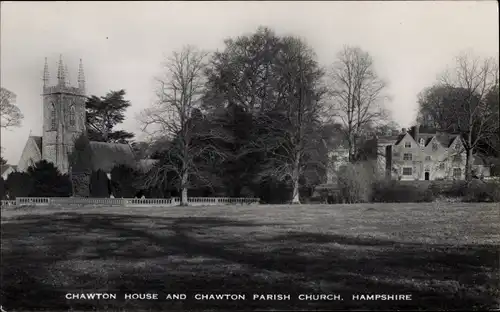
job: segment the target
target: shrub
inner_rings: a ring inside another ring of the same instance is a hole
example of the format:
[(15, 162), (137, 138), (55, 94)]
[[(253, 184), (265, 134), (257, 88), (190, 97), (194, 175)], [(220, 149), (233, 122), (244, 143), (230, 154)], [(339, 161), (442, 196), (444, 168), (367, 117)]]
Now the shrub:
[(5, 199), (6, 193), (6, 183), (3, 178), (4, 177), (0, 177), (0, 199)]
[(339, 195), (342, 202), (347, 203), (361, 203), (370, 201), (372, 193), (372, 182), (375, 177), (373, 169), (368, 163), (356, 163), (354, 164), (350, 163), (340, 169), (339, 172), (338, 185), (340, 194)]
[(15, 199), (18, 197), (26, 197), (30, 195), (31, 189), (33, 185), (33, 182), (29, 174), (22, 172), (13, 172), (7, 177), (6, 184), (5, 188), (10, 199)]
[(71, 183), (69, 177), (60, 173), (58, 169), (50, 162), (43, 160), (38, 162), (33, 166), (28, 168), (27, 172), (33, 183), (30, 191), (29, 196), (34, 197), (66, 197), (71, 195)]
[(443, 180), (445, 181), (432, 181), (430, 188), (434, 196), (457, 197), (462, 197), (466, 195), (467, 191), (467, 183), (464, 181), (449, 181)]
[(500, 184), (497, 182), (485, 182), (478, 180), (472, 180), (467, 186), (467, 193), (464, 198), (464, 201), (469, 202), (500, 202)]
[[(307, 203), (316, 204), (322, 204), (326, 203), (329, 204), (333, 204), (342, 203), (342, 198), (341, 198), (339, 190), (335, 188), (322, 188), (314, 191), (313, 195), (309, 198), (307, 198)], [(306, 201), (303, 202), (306, 203)]]
[(133, 198), (137, 193), (139, 189), (138, 185), (140, 174), (135, 170), (125, 165), (120, 165), (114, 167), (111, 171), (112, 188), (112, 192), (115, 197)]
[(395, 202), (399, 203), (410, 202), (430, 202), (434, 200), (434, 195), (431, 189), (427, 187), (419, 187), (415, 183), (411, 183), (391, 180), (383, 180), (377, 181), (373, 184), (373, 191), (372, 202)]
[(110, 193), (109, 186), (109, 180), (105, 172), (101, 170), (97, 170), (99, 171), (93, 171), (90, 180), (90, 194), (92, 197), (103, 198), (109, 197)]

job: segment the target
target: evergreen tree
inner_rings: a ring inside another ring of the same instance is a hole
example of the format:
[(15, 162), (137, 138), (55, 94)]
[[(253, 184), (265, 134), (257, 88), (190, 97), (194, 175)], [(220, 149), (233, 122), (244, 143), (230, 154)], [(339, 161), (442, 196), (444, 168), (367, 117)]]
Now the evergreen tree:
[(0, 199), (5, 199), (6, 193), (6, 188), (5, 190), (6, 184), (6, 183), (3, 178), (4, 177), (0, 177)]
[(105, 172), (101, 170), (97, 170), (99, 171), (93, 171), (91, 176), (90, 185), (90, 194), (92, 197), (103, 198), (109, 197), (110, 193), (110, 182)]
[(128, 143), (134, 136), (134, 134), (123, 130), (112, 130), (115, 126), (123, 122), (125, 118), (125, 110), (131, 105), (130, 102), (124, 99), (126, 93), (124, 89), (117, 91), (111, 91), (103, 97), (91, 96), (86, 103), (86, 120), (88, 136), (90, 140), (103, 142)]
[(25, 172), (13, 172), (7, 177), (5, 190), (6, 189), (10, 199), (14, 199), (18, 197), (26, 197), (30, 195), (33, 186), (33, 182), (29, 174)]
[(71, 169), (70, 171), (71, 175), (71, 180), (73, 187), (73, 195), (77, 197), (88, 197), (90, 193), (90, 178), (92, 173), (93, 163), (92, 161), (93, 155), (87, 135), (83, 134), (76, 139), (73, 151), (70, 155), (69, 158)]
[(63, 197), (70, 196), (71, 192), (71, 183), (67, 175), (62, 175), (52, 163), (43, 160), (36, 163), (35, 165), (28, 168), (27, 172), (31, 179), (32, 183), (32, 187), (29, 196), (32, 197)]
[(125, 165), (120, 165), (113, 168), (111, 172), (112, 182), (112, 192), (115, 197), (133, 198), (138, 191), (139, 173), (135, 170)]

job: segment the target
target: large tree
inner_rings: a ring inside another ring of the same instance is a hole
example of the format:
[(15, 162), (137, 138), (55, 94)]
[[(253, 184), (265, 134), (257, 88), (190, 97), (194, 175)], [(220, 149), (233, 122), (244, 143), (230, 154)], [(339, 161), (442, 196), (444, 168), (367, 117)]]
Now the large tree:
[(230, 105), (235, 105), (241, 108), (244, 112), (255, 113), (271, 109), (276, 99), (276, 93), (274, 89), (276, 82), (274, 73), (276, 58), (280, 48), (280, 39), (270, 28), (259, 27), (255, 33), (225, 40), (225, 50), (214, 53), (210, 65), (207, 69), (207, 91), (204, 97), (205, 108), (224, 108)]
[(123, 130), (114, 130), (115, 126), (123, 122), (125, 118), (125, 111), (131, 105), (129, 101), (125, 100), (125, 90), (120, 90), (118, 91), (110, 91), (103, 97), (91, 96), (86, 103), (86, 121), (88, 136), (90, 140), (95, 141), (121, 143), (127, 143), (134, 138), (134, 134)]
[(259, 114), (270, 110), (276, 105), (276, 90), (272, 87), (277, 85), (274, 72), (280, 38), (269, 29), (261, 26), (253, 33), (225, 40), (225, 48), (221, 51), (214, 53), (206, 73), (207, 77), (206, 90), (203, 99), (203, 108), (210, 117), (211, 127), (217, 129), (223, 133), (218, 140), (218, 149), (224, 152), (226, 157), (218, 172), (229, 196), (241, 196), (262, 183), (253, 180), (260, 169), (260, 164), (264, 159), (264, 152), (251, 148), (249, 144), (259, 133), (256, 128)]
[(461, 135), (466, 155), (466, 179), (470, 180), (472, 176), (472, 156), (476, 152), (483, 142), (489, 142), (498, 135), (498, 108), (495, 109), (495, 92), (498, 92), (498, 65), (494, 60), (481, 58), (469, 53), (462, 53), (456, 59), (456, 63), (442, 74), (438, 82), (432, 87), (422, 92), (419, 99), (420, 109), (419, 119), (426, 125), (433, 126), (444, 131), (455, 132)]
[(0, 90), (0, 127), (6, 129), (12, 127), (19, 127), (21, 124), (21, 122), (24, 117), (19, 107), (15, 105), (16, 99), (16, 94), (10, 91), (5, 88), (1, 87)]
[(374, 68), (374, 62), (370, 54), (357, 47), (346, 46), (337, 54), (337, 59), (333, 64), (330, 77), (331, 107), (329, 115), (337, 121), (340, 121), (343, 125), (343, 130), (349, 153), (349, 157), (350, 161), (354, 161), (358, 152), (358, 148), (362, 141), (367, 135), (369, 129), (375, 127), (381, 121), (386, 120), (386, 113), (382, 103), (388, 98), (384, 93), (386, 85), (384, 81), (379, 77)]
[(300, 39), (293, 37), (285, 37), (280, 39), (280, 49), (276, 56), (276, 66), (275, 70), (276, 80), (275, 92), (278, 96), (275, 108), (260, 115), (258, 121), (260, 128), (267, 130), (267, 134), (262, 133), (253, 143), (255, 147), (264, 149), (268, 157), (264, 165), (264, 171), (260, 174), (265, 176), (270, 175), (283, 181), (290, 181), (292, 186), (291, 203), (296, 204), (300, 203), (300, 180), (310, 160), (319, 160), (317, 147), (321, 138), (319, 134), (321, 123), (322, 101), (325, 91), (321, 83), (323, 72), (316, 61), (314, 52)]
[(139, 117), (143, 130), (157, 140), (169, 140), (169, 148), (149, 176), (151, 182), (163, 184), (169, 173), (174, 173), (176, 183), (181, 191), (181, 205), (188, 205), (187, 192), (192, 185), (190, 177), (200, 174), (197, 165), (197, 159), (212, 152), (217, 153), (216, 149), (212, 149), (209, 144), (199, 145), (197, 141), (202, 136), (208, 141), (212, 133), (204, 132), (203, 117), (200, 110), (201, 104), (201, 98), (204, 92), (204, 71), (206, 67), (207, 53), (199, 50), (192, 46), (186, 46), (179, 52), (174, 52), (164, 63), (164, 75), (157, 79), (159, 85), (158, 100), (153, 106), (144, 110)]
[(313, 155), (318, 150), (310, 147), (316, 143), (319, 131), (313, 131), (319, 127), (319, 107), (321, 95), (319, 83), (322, 73), (310, 48), (301, 40), (291, 37), (280, 37), (268, 28), (260, 27), (255, 33), (226, 40), (226, 46), (224, 50), (215, 54), (208, 72), (207, 94), (204, 98), (205, 107), (211, 115), (220, 116), (213, 119), (219, 129), (224, 129), (228, 140), (222, 144), (228, 156), (223, 165), (223, 177), (231, 187), (231, 194), (238, 195), (250, 186), (257, 185), (287, 183), (292, 189), (289, 199), (296, 203), (300, 202), (299, 189), (303, 176), (306, 172), (310, 175), (313, 166), (306, 167), (321, 158)]

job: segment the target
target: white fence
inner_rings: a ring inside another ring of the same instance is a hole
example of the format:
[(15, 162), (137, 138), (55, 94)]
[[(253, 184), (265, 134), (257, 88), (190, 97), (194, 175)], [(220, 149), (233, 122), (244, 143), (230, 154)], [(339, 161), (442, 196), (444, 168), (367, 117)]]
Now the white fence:
[[(15, 200), (1, 200), (1, 207), (12, 206), (47, 206), (54, 205), (58, 206), (65, 205), (87, 205), (120, 206), (128, 207), (155, 206), (163, 207), (168, 206), (175, 206), (180, 204), (180, 198), (123, 198), (86, 198), (64, 197), (20, 197)], [(190, 206), (205, 206), (210, 205), (259, 204), (259, 198), (241, 198), (219, 197), (192, 197), (187, 199)]]

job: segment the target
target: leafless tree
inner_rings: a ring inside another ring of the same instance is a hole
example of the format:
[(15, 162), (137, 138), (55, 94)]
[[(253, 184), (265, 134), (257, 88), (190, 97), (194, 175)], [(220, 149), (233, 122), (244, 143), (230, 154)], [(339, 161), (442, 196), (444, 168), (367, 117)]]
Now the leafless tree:
[(164, 62), (164, 75), (157, 79), (159, 86), (158, 93), (158, 101), (142, 112), (138, 118), (144, 131), (157, 140), (165, 142), (168, 146), (168, 152), (155, 168), (149, 174), (149, 182), (161, 183), (165, 185), (168, 172), (173, 172), (181, 191), (181, 205), (188, 205), (187, 193), (190, 183), (190, 175), (197, 174), (196, 159), (208, 151), (210, 147), (206, 145), (193, 144), (195, 140), (201, 136), (210, 136), (209, 131), (201, 133), (199, 119), (197, 114), (201, 114), (199, 108), (204, 89), (204, 72), (208, 53), (199, 50), (191, 46), (186, 46), (179, 52), (175, 52)]
[(383, 93), (386, 86), (385, 82), (375, 72), (373, 60), (369, 54), (358, 47), (345, 46), (342, 51), (338, 52), (337, 59), (333, 65), (330, 80), (331, 105), (329, 115), (332, 119), (339, 120), (343, 125), (343, 129), (349, 153), (349, 160), (353, 161), (356, 156), (360, 139), (366, 135), (366, 129), (376, 126), (378, 122), (385, 119), (386, 113), (383, 107), (383, 101), (388, 98)]
[(486, 98), (490, 90), (498, 85), (498, 63), (492, 58), (481, 58), (476, 56), (469, 52), (462, 52), (456, 59), (455, 66), (446, 70), (439, 78), (440, 84), (450, 90), (458, 90), (461, 92), (454, 92), (455, 96), (460, 98), (454, 98), (455, 104), (453, 108), (452, 114), (456, 122), (456, 128), (461, 135), (466, 153), (466, 180), (472, 179), (472, 158), (474, 152), (481, 140), (488, 140), (498, 129), (498, 113), (492, 110)]
[(21, 124), (21, 122), (24, 117), (19, 108), (15, 104), (16, 99), (16, 95), (12, 92), (2, 87), (0, 90), (0, 114), (1, 120), (0, 127), (6, 129), (12, 127), (19, 127)]

